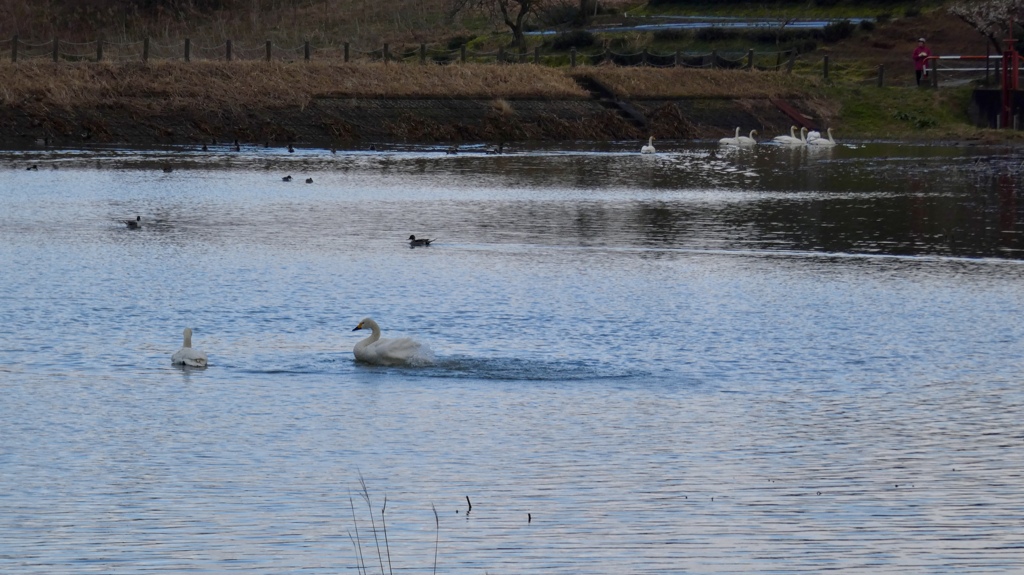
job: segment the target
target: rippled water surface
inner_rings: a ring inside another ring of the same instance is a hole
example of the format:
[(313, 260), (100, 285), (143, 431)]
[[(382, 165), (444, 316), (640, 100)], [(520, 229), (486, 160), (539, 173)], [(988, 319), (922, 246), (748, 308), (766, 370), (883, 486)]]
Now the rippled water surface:
[[(1024, 355), (1024, 249), (1019, 155), (1006, 150), (880, 145), (843, 146), (833, 150), (722, 151), (700, 144), (660, 142), (656, 156), (637, 155), (634, 143), (517, 149), (503, 155), (424, 148), (357, 151), (222, 149), (23, 151), (0, 155), (0, 573), (301, 572), (453, 573), (1018, 573), (1024, 570)], [(374, 317), (389, 336), (410, 336), (432, 347), (435, 364), (408, 368), (357, 365), (350, 350), (364, 333), (350, 331), (365, 315)], [(183, 370), (169, 365), (186, 326), (211, 360), (207, 369)], [(430, 248), (408, 248), (408, 235), (437, 238)], [(138, 215), (144, 225), (132, 231), (119, 221)]]

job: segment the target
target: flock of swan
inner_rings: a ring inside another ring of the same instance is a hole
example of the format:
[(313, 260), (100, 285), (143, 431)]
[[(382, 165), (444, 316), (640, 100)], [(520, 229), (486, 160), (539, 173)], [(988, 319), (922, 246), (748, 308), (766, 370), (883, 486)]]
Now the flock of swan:
[[(828, 127), (825, 138), (817, 131), (809, 131), (805, 128), (800, 128), (800, 137), (796, 135), (797, 126), (793, 125), (790, 129), (790, 134), (776, 136), (770, 142), (775, 144), (787, 146), (816, 146), (829, 147), (837, 144), (832, 135), (832, 129)], [(737, 126), (735, 136), (731, 138), (723, 138), (718, 141), (722, 145), (745, 146), (755, 145), (758, 141), (753, 137), (759, 132), (751, 130), (749, 136), (739, 136), (740, 128)]]
[[(793, 125), (790, 129), (790, 135), (780, 135), (773, 138), (770, 143), (786, 146), (804, 146), (829, 147), (837, 145), (832, 134), (832, 128), (828, 128), (824, 137), (817, 131), (809, 131), (805, 128), (800, 128), (800, 134), (797, 138), (797, 126)], [(740, 134), (740, 127), (736, 127), (734, 136), (719, 139), (719, 144), (725, 146), (749, 147), (759, 143), (755, 137), (759, 132), (755, 129), (750, 131), (748, 135), (744, 136)], [(647, 144), (641, 147), (640, 152), (644, 154), (656, 153), (653, 143), (654, 137), (650, 136)]]
[[(352, 331), (367, 329), (372, 330), (370, 335), (356, 343), (353, 349), (354, 358), (358, 361), (375, 365), (394, 366), (417, 365), (427, 365), (433, 362), (433, 351), (427, 346), (409, 337), (395, 338), (382, 338), (380, 326), (371, 317), (365, 317)], [(208, 366), (208, 358), (206, 353), (192, 347), (192, 328), (185, 328), (183, 332), (184, 339), (182, 348), (171, 355), (172, 365), (204, 368)]]

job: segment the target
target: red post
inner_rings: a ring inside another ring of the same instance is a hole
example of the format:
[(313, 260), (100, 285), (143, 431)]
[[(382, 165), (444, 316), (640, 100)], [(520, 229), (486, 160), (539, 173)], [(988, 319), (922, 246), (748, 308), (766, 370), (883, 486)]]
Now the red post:
[(1003, 127), (1011, 127), (1013, 123), (1013, 102), (1014, 94), (1018, 88), (1020, 55), (1015, 51), (1015, 40), (1012, 36), (1013, 22), (1011, 18), (1009, 29), (1011, 37), (1005, 40), (1006, 48), (1003, 53), (1002, 64), (1002, 103), (1001, 118)]

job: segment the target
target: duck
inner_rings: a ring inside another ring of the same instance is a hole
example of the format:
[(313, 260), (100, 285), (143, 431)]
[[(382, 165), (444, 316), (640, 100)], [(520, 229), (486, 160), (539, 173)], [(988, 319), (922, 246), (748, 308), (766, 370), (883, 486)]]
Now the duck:
[(293, 179), (291, 175), (288, 175), (284, 177), (283, 176), (282, 181), (286, 182), (290, 182)]
[(141, 216), (137, 216), (136, 220), (121, 220), (130, 229), (136, 229), (140, 228), (141, 224)]
[(650, 136), (647, 144), (642, 146), (640, 152), (645, 154), (654, 153), (656, 152), (655, 148), (653, 145), (653, 141), (654, 137)]
[(28, 167), (25, 169), (28, 171), (38, 171), (38, 165), (32, 165)]
[(418, 240), (414, 235), (409, 235), (409, 242), (411, 247), (425, 246), (429, 246), (435, 240), (423, 238)]
[(292, 144), (288, 144), (288, 146), (287, 148), (289, 153), (294, 153), (295, 151), (295, 150)]
[(206, 367), (208, 362), (207, 353), (191, 348), (191, 340), (192, 332), (191, 328), (185, 328), (183, 332), (184, 340), (183, 347), (173, 354), (171, 358), (173, 365), (184, 365), (194, 367)]
[(814, 140), (807, 140), (807, 145), (818, 146), (825, 146), (829, 147), (834, 146), (837, 144), (833, 138), (832, 133), (832, 129), (828, 128), (826, 132), (827, 137), (820, 137)]
[(496, 148), (492, 148), (486, 151), (485, 153), (491, 155), (499, 155), (503, 153), (503, 143), (499, 143), (497, 147)]
[(431, 363), (433, 358), (430, 349), (422, 344), (408, 337), (400, 338), (381, 338), (381, 331), (379, 326), (371, 317), (365, 317), (352, 331), (370, 329), (372, 334), (354, 345), (353, 352), (354, 356), (357, 361), (378, 365), (419, 365)]
[(307, 184), (312, 184), (313, 182), (313, 178), (310, 177), (305, 180), (306, 185)]
[(446, 155), (457, 155), (458, 153), (458, 147), (459, 146), (455, 145), (450, 147), (446, 150)]
[(756, 139), (754, 137), (758, 132), (755, 128), (749, 132), (749, 136), (737, 136), (737, 145), (744, 146), (751, 146), (757, 143)]
[(722, 138), (718, 141), (720, 145), (739, 145), (739, 139), (740, 127), (735, 127), (735, 133), (734, 137), (728, 138), (730, 137)]
[(173, 172), (173, 167), (169, 164), (164, 164), (162, 167), (162, 171), (165, 173), (169, 173)]

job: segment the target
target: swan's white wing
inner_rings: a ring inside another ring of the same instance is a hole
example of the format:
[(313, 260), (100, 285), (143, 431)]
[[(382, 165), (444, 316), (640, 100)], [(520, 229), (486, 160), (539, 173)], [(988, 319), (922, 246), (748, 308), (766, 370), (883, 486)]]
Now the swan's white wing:
[(207, 356), (204, 352), (191, 348), (187, 348), (183, 347), (172, 355), (172, 364), (179, 365), (185, 365), (195, 367), (206, 367), (208, 361)]
[(416, 365), (430, 363), (432, 359), (432, 355), (428, 347), (410, 338), (383, 338), (363, 346), (357, 345), (353, 351), (357, 360), (379, 365)]

